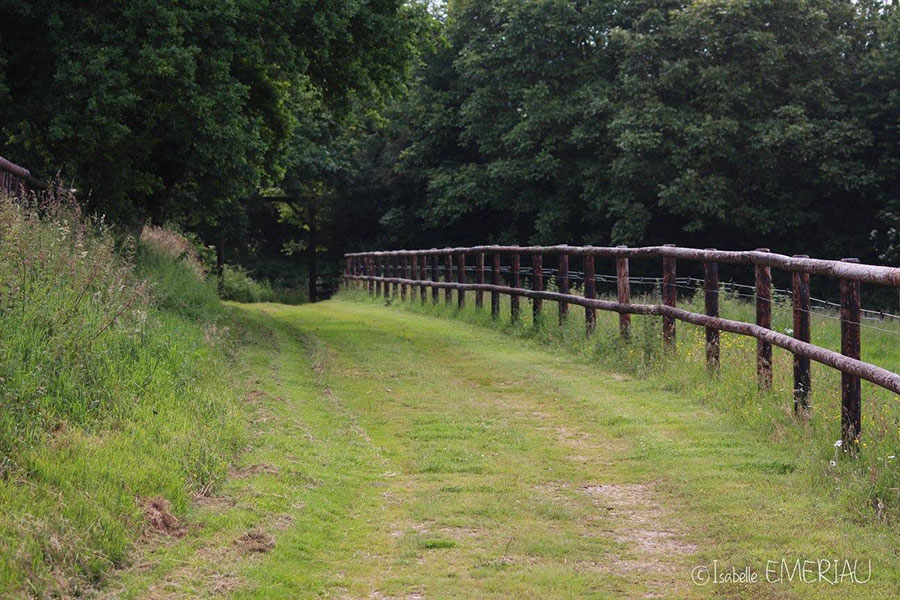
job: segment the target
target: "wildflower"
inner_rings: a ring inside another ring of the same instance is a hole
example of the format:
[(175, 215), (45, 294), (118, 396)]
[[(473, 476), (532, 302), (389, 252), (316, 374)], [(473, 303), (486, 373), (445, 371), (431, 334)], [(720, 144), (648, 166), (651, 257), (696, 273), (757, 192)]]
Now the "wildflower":
[(843, 441), (842, 440), (838, 440), (834, 443), (834, 447), (839, 448), (843, 445)]
[(789, 335), (793, 335), (794, 332), (792, 328), (785, 328), (783, 331), (784, 334)]
[(831, 460), (830, 462), (830, 466), (834, 467), (836, 466), (836, 462), (835, 460)]

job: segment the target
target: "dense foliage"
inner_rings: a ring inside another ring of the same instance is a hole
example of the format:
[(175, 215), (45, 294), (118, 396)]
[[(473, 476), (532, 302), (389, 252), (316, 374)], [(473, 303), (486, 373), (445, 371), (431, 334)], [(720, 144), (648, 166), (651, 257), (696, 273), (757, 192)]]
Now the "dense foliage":
[(401, 0), (335, 0), (280, 2), (251, 0), (178, 2), (150, 0), (122, 3), (45, 0), (25, 3), (2, 0), (0, 10), (0, 143), (21, 163), (45, 174), (60, 170), (96, 208), (118, 221), (182, 219), (209, 224), (233, 215), (236, 203), (256, 193), (261, 185), (279, 181), (287, 165), (291, 139), (309, 98), (343, 112), (355, 93), (373, 94), (396, 85), (404, 73), (407, 28), (400, 12)]
[(377, 199), (366, 220), (381, 223), (361, 245), (449, 244), (490, 241), (607, 244), (676, 243), (733, 248), (769, 246), (784, 252), (890, 259), (898, 200), (897, 170), (900, 15), (889, 3), (842, 0), (708, 0), (698, 1), (450, 0), (443, 26), (443, 42), (422, 57), (410, 95), (394, 108), (390, 123), (370, 137), (357, 186), (346, 191), (349, 197)]

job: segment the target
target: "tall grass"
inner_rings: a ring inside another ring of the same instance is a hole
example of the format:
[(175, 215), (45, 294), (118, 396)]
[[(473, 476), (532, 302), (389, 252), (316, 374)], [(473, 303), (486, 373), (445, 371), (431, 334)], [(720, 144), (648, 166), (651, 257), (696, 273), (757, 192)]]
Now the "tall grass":
[(254, 278), (243, 268), (238, 265), (225, 265), (222, 297), (225, 300), (247, 303), (264, 302), (275, 302), (289, 304), (299, 304), (308, 302), (308, 295), (305, 289), (296, 286), (292, 287), (273, 286), (269, 281)]
[[(456, 309), (456, 291), (451, 304), (445, 304), (443, 289), (437, 304), (432, 304), (430, 288), (424, 306), (418, 297), (403, 304), (398, 299), (373, 298), (359, 288), (340, 292), (343, 297), (388, 304), (407, 311), (457, 319), (501, 330), (506, 333), (563, 352), (574, 353), (597, 363), (600, 367), (623, 372), (675, 392), (691, 395), (699, 404), (721, 411), (724, 418), (736, 420), (777, 444), (787, 444), (797, 455), (796, 467), (809, 475), (808, 482), (822, 494), (844, 504), (848, 513), (858, 520), (900, 520), (900, 406), (896, 395), (863, 381), (862, 434), (858, 457), (852, 458), (834, 445), (840, 437), (840, 372), (813, 362), (811, 408), (807, 414), (795, 414), (792, 388), (793, 358), (790, 353), (774, 347), (773, 359), (774, 383), (770, 392), (758, 391), (756, 375), (756, 339), (722, 332), (720, 373), (711, 375), (706, 366), (704, 329), (684, 323), (677, 323), (677, 352), (670, 356), (662, 352), (662, 326), (660, 317), (632, 316), (631, 337), (627, 343), (620, 338), (618, 314), (598, 311), (595, 333), (587, 337), (584, 322), (584, 308), (570, 305), (568, 318), (562, 326), (558, 325), (558, 304), (544, 300), (541, 320), (533, 321), (531, 301), (522, 297), (519, 322), (511, 322), (509, 297), (501, 295), (501, 317), (495, 321), (490, 315), (490, 294), (484, 294), (484, 307), (475, 309), (474, 292), (467, 292), (467, 304), (463, 310)], [(865, 322), (862, 331), (862, 359), (900, 373), (900, 323), (887, 321)], [(840, 316), (833, 312), (817, 312), (812, 315), (812, 343), (835, 350), (840, 350)], [(755, 305), (723, 291), (720, 300), (720, 314), (725, 318), (754, 322)], [(792, 313), (789, 298), (775, 297), (773, 309), (773, 328), (782, 332), (792, 327)], [(703, 312), (703, 293), (699, 291), (679, 297), (679, 306), (695, 312)], [(636, 303), (661, 303), (657, 290), (631, 299)]]
[(213, 289), (189, 262), (177, 260), (153, 242), (118, 241), (103, 223), (84, 216), (74, 202), (0, 199), (0, 597), (44, 597), (77, 595), (101, 580), (105, 572), (125, 562), (131, 545), (145, 527), (140, 506), (142, 498), (161, 497), (172, 503), (174, 512), (184, 511), (192, 494), (207, 488), (224, 473), (229, 456), (240, 443), (240, 433), (227, 409), (226, 358), (217, 347), (223, 345), (223, 314)]

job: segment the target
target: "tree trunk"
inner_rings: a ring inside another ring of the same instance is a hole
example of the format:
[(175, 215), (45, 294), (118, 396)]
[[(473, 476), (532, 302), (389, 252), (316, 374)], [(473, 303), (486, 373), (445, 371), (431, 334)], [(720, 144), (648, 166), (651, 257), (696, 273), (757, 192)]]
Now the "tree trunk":
[(314, 212), (310, 210), (308, 248), (307, 247), (308, 273), (308, 296), (311, 303), (317, 302), (317, 255), (316, 248), (317, 242), (316, 235), (317, 231), (316, 216)]

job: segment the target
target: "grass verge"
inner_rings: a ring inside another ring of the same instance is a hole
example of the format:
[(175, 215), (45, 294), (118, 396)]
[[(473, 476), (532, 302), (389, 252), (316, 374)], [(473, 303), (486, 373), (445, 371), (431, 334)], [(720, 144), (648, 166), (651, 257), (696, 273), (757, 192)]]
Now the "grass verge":
[(0, 484), (0, 597), (76, 597), (101, 584), (108, 572), (126, 564), (136, 539), (162, 529), (174, 535), (182, 531), (177, 521), (196, 495), (205, 493), (225, 474), (230, 457), (242, 443), (242, 432), (233, 417), (226, 351), (225, 318), (213, 288), (199, 278), (194, 268), (151, 245), (118, 244), (109, 230), (82, 215), (75, 204), (0, 199)]

